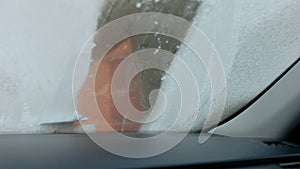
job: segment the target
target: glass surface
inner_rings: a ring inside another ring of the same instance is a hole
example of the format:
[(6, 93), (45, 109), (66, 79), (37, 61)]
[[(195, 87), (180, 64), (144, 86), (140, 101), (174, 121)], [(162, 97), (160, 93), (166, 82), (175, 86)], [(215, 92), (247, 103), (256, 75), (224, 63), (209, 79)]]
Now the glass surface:
[[(211, 89), (208, 75), (202, 62), (198, 60), (193, 51), (177, 39), (159, 34), (142, 34), (123, 39), (111, 49), (99, 68), (99, 58), (97, 54), (97, 43), (102, 42), (95, 36), (91, 37), (97, 30), (103, 28), (106, 24), (123, 16), (141, 12), (160, 12), (175, 15), (190, 22), (206, 34), (214, 46), (220, 57), (225, 69), (227, 98), (223, 118), (225, 119), (239, 110), (262, 91), (292, 63), (300, 56), (300, 1), (288, 0), (283, 1), (271, 0), (233, 1), (213, 0), (205, 0), (201, 1), (191, 0), (92, 0), (88, 1), (80, 0), (57, 0), (47, 1), (29, 0), (25, 1), (15, 0), (6, 1), (2, 0), (0, 4), (0, 38), (0, 133), (6, 134), (23, 133), (66, 133), (83, 132), (80, 122), (88, 132), (102, 132), (113, 131), (103, 126), (103, 121), (98, 119), (97, 110), (90, 107), (90, 95), (97, 93), (96, 101), (100, 106), (105, 119), (115, 130), (120, 132), (131, 131), (148, 131), (152, 132), (168, 130), (177, 117), (180, 106), (180, 92), (175, 80), (164, 71), (181, 70), (172, 59), (166, 59), (164, 70), (148, 69), (141, 72), (132, 79), (129, 90), (131, 102), (136, 109), (143, 111), (150, 109), (151, 103), (159, 106), (162, 95), (158, 94), (151, 95), (152, 89), (161, 89), (164, 93), (169, 104), (164, 114), (154, 122), (146, 124), (138, 124), (124, 118), (114, 106), (110, 89), (112, 76), (119, 64), (129, 55), (142, 49), (153, 48), (165, 50), (175, 54), (185, 62), (194, 74), (200, 90), (200, 98), (198, 115), (193, 130), (197, 131), (201, 129), (206, 118), (209, 107), (212, 103), (211, 98)], [(96, 46), (87, 52), (87, 63), (80, 69), (84, 78), (72, 93), (72, 78), (77, 58), (89, 37), (93, 40)], [(183, 120), (176, 125), (175, 131), (183, 131), (188, 121)], [(145, 66), (146, 61), (142, 59), (136, 59), (136, 67)], [(97, 74), (90, 76), (89, 72), (98, 70)], [(166, 26), (173, 26), (171, 21)], [(118, 93), (122, 94), (122, 91), (112, 91)], [(183, 27), (180, 31), (187, 31)]]

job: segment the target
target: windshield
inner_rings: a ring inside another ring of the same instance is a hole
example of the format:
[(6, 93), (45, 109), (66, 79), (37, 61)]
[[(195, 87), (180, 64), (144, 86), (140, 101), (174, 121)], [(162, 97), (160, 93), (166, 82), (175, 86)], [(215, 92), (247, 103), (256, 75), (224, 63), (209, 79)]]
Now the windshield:
[[(300, 2), (291, 0), (282, 1), (268, 0), (239, 1), (205, 0), (101, 0), (83, 1), (79, 0), (25, 1), (10, 0), (1, 2), (0, 19), (1, 23), (0, 34), (0, 133), (73, 133), (86, 131), (91, 132), (117, 131), (122, 132), (152, 132), (169, 130), (186, 131), (191, 127), (191, 131), (201, 130), (206, 124), (211, 106), (216, 106), (221, 119), (213, 118), (206, 127), (213, 126), (221, 120), (233, 115), (261, 92), (298, 58), (300, 53)], [(197, 40), (206, 39), (212, 52), (218, 57), (221, 64), (216, 66), (212, 56), (200, 56), (209, 58), (207, 62), (200, 60), (196, 50), (206, 54)], [(137, 20), (146, 15), (136, 16), (136, 20), (127, 19), (126, 23), (122, 17), (145, 12), (155, 12), (173, 15), (168, 18), (147, 15), (146, 19)], [(143, 29), (152, 31), (136, 34), (132, 33), (136, 30), (135, 24), (153, 20), (153, 28), (143, 27)], [(147, 112), (142, 123), (130, 116), (131, 106), (139, 113)], [(223, 75), (211, 73), (219, 69), (223, 71), (225, 79), (225, 86), (216, 78), (217, 85), (212, 83), (215, 76), (222, 80)], [(127, 37), (119, 38), (118, 31), (130, 32)], [(226, 95), (224, 106), (220, 105), (220, 95)], [(116, 106), (116, 102), (129, 112), (123, 112)], [(145, 51), (147, 57), (139, 57), (139, 51)], [(185, 89), (180, 86), (181, 82), (191, 86)], [(218, 91), (213, 95), (214, 85), (219, 87)], [(193, 112), (179, 112), (182, 108)], [(199, 94), (199, 98), (194, 99), (193, 93)], [(108, 25), (116, 20), (114, 28)], [(184, 19), (179, 22), (173, 16)], [(188, 69), (183, 69), (181, 60)], [(177, 80), (176, 76), (188, 80)], [(151, 113), (158, 114), (152, 119)], [(115, 76), (116, 71), (122, 72)], [(115, 37), (116, 43), (111, 43)], [(198, 31), (193, 32), (194, 26)], [(100, 111), (103, 118), (99, 118)], [(185, 74), (187, 70), (191, 75)], [(103, 50), (109, 51), (103, 54)], [(181, 118), (177, 120), (179, 113)]]

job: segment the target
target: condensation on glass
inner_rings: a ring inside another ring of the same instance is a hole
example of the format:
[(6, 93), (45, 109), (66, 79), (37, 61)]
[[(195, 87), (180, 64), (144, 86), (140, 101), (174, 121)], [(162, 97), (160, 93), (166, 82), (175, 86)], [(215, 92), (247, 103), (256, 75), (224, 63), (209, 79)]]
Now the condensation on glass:
[[(225, 69), (227, 84), (227, 100), (223, 118), (227, 118), (240, 109), (258, 94), (299, 57), (300, 51), (300, 2), (291, 0), (282, 1), (270, 0), (261, 1), (257, 0), (250, 1), (194, 0), (112, 0), (100, 1), (96, 0), (86, 1), (41, 1), (31, 0), (22, 2), (15, 0), (2, 2), (6, 8), (0, 11), (0, 19), (1, 23), (0, 34), (2, 38), (0, 45), (0, 133), (51, 133), (82, 132), (76, 115), (72, 97), (72, 75), (76, 59), (83, 45), (94, 32), (110, 22), (123, 16), (140, 12), (160, 12), (172, 14), (183, 18), (191, 22), (206, 34), (214, 45), (220, 56)], [(210, 83), (202, 63), (196, 60), (193, 52), (179, 41), (168, 36), (152, 34), (142, 34), (125, 39), (111, 49), (102, 67), (105, 73), (101, 76), (97, 74), (99, 91), (103, 96), (98, 100), (106, 102), (104, 106), (106, 117), (114, 129), (121, 131), (165, 131), (174, 121), (180, 100), (177, 91), (176, 82), (163, 71), (154, 69), (141, 72), (134, 78), (130, 89), (132, 103), (137, 109), (144, 110), (149, 108), (149, 93), (154, 89), (162, 88), (173, 106), (166, 108), (167, 112), (158, 120), (150, 124), (141, 125), (125, 120), (114, 108), (109, 95), (100, 88), (110, 83), (109, 78), (116, 67), (127, 55), (141, 49), (150, 48), (159, 48), (175, 53), (182, 59), (187, 62), (194, 73), (201, 90), (201, 99), (197, 121), (194, 126), (193, 130), (200, 130), (206, 118), (206, 114), (211, 103), (210, 98)], [(79, 117), (85, 122), (85, 127), (92, 131), (106, 131), (92, 118)], [(87, 80), (82, 83), (82, 87), (77, 95), (81, 107), (89, 112), (88, 107), (84, 108), (84, 95), (89, 92), (87, 88), (91, 82)], [(91, 62), (88, 69), (82, 71), (87, 72), (96, 66), (99, 56), (95, 53), (91, 55)], [(165, 60), (166, 70), (171, 66), (176, 67), (171, 60)], [(137, 60), (137, 66), (143, 66), (143, 60)], [(177, 124), (178, 132), (184, 124)], [(94, 40), (96, 46), (99, 38)]]

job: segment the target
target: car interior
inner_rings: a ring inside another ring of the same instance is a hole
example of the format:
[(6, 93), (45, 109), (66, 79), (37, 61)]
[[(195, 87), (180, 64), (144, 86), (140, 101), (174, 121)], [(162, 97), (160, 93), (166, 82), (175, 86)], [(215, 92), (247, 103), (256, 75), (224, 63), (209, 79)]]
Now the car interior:
[(290, 169), (300, 168), (300, 77), (300, 1), (256, 0), (249, 1), (233, 0), (227, 1), (217, 0), (64, 0), (40, 1), (36, 0), (0, 0), (0, 131), (0, 169), (39, 168), (86, 169), (107, 168), (201, 168)]

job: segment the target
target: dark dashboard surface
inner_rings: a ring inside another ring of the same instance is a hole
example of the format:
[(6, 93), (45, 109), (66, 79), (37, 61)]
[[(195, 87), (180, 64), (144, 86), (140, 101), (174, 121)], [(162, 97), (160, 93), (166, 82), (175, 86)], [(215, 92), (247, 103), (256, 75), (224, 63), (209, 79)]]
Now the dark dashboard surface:
[[(284, 166), (294, 165), (295, 163), (300, 161), (300, 149), (297, 145), (284, 142), (267, 140), (239, 138), (233, 138), (218, 136), (211, 137), (208, 141), (203, 144), (198, 144), (198, 134), (189, 134), (181, 143), (171, 150), (161, 155), (155, 157), (142, 159), (132, 159), (120, 157), (112, 154), (102, 149), (94, 143), (84, 134), (55, 134), (51, 135), (0, 135), (0, 168), (42, 168), (46, 169), (55, 168), (86, 168), (90, 169), (97, 168), (169, 168), (180, 167), (189, 168), (197, 167), (210, 168), (230, 168), (234, 167), (267, 168), (280, 168)], [(105, 137), (110, 137), (109, 134), (101, 134)]]

